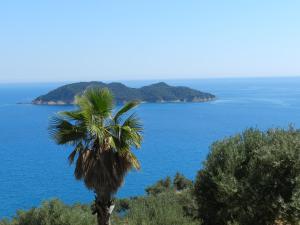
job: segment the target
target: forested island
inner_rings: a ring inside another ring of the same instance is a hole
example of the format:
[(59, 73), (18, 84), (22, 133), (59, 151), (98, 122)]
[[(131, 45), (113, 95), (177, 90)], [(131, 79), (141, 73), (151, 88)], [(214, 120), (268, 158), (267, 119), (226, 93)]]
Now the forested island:
[(75, 96), (80, 95), (87, 89), (96, 87), (99, 88), (107, 88), (113, 93), (116, 103), (122, 103), (134, 100), (137, 100), (143, 102), (152, 102), (150, 103), (159, 102), (203, 102), (210, 101), (215, 99), (215, 95), (186, 87), (180, 86), (171, 86), (163, 82), (153, 84), (139, 88), (132, 88), (118, 82), (108, 83), (94, 81), (92, 82), (82, 82), (69, 84), (65, 85), (53, 90), (46, 94), (38, 97), (32, 101), (33, 104), (46, 105), (59, 105), (74, 104), (74, 100)]

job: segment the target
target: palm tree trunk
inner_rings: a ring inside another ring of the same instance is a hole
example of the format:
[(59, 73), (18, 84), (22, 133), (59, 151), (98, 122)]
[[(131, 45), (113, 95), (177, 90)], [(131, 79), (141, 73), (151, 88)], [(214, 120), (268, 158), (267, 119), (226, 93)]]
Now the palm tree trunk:
[(98, 225), (111, 225), (110, 218), (111, 215), (114, 207), (113, 202), (111, 199), (104, 200), (100, 199), (96, 196), (95, 200), (95, 204), (94, 213), (98, 214), (97, 215), (97, 219)]

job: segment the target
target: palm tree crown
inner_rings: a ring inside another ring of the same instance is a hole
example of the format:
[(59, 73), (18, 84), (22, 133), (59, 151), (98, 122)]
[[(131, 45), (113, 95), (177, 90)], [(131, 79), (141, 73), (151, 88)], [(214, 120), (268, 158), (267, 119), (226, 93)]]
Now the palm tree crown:
[(112, 195), (116, 192), (121, 185), (127, 172), (133, 168), (139, 169), (140, 165), (137, 159), (130, 149), (135, 148), (140, 148), (142, 139), (142, 126), (139, 120), (134, 113), (127, 116), (128, 111), (137, 106), (139, 102), (130, 102), (126, 104), (113, 115), (114, 106), (113, 101), (113, 97), (108, 89), (87, 89), (82, 96), (76, 97), (75, 103), (78, 107), (73, 111), (60, 112), (51, 120), (50, 131), (52, 138), (60, 145), (70, 145), (74, 147), (73, 151), (69, 156), (69, 163), (75, 163), (75, 175), (76, 179), (83, 180), (87, 188), (94, 191), (100, 199), (111, 199)]

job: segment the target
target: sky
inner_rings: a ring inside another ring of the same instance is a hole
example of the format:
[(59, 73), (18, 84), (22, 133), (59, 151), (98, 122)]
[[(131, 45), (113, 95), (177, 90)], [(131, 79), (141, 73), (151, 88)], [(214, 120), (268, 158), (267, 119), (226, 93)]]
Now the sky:
[(57, 82), (64, 81), (115, 80), (183, 79), (190, 79), (224, 77), (241, 77), (300, 76), (300, 0), (151, 0), (115, 0), (108, 1), (94, 0), (0, 0), (0, 82)]

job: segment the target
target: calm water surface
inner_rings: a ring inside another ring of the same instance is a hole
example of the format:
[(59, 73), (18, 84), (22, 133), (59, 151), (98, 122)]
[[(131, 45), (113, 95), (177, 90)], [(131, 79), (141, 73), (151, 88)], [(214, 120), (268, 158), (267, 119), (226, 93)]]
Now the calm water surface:
[[(142, 164), (142, 170), (138, 172), (131, 172), (128, 176), (124, 185), (117, 195), (121, 197), (144, 194), (145, 187), (168, 175), (173, 176), (178, 170), (190, 178), (194, 178), (206, 157), (211, 143), (221, 138), (235, 134), (249, 127), (256, 127), (264, 129), (271, 127), (286, 127), (291, 123), (296, 126), (300, 124), (300, 78), (270, 78), (268, 79), (223, 79), (176, 81), (167, 81), (171, 84), (185, 85), (217, 95), (218, 99), (214, 102), (202, 103), (143, 104), (136, 110), (144, 123), (145, 130), (144, 134), (145, 138), (142, 149), (136, 152)], [(93, 198), (93, 194), (85, 189), (83, 184), (73, 178), (73, 168), (68, 165), (67, 160), (68, 151), (64, 148), (55, 145), (49, 138), (47, 130), (49, 117), (58, 111), (72, 109), (72, 107), (60, 106), (40, 106), (15, 104), (19, 102), (28, 102), (35, 97), (60, 85), (58, 84), (18, 84), (0, 85), (0, 218), (14, 215), (17, 209), (26, 209), (39, 205), (44, 199), (59, 198), (68, 203), (81, 202), (90, 202)], [(140, 86), (149, 82), (125, 82), (131, 86)]]

